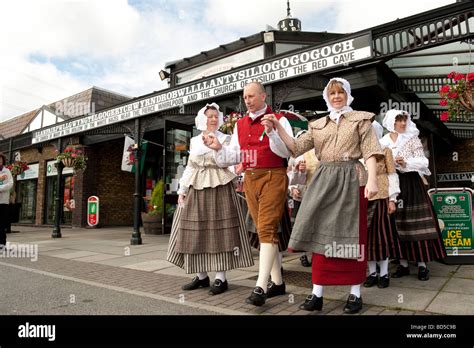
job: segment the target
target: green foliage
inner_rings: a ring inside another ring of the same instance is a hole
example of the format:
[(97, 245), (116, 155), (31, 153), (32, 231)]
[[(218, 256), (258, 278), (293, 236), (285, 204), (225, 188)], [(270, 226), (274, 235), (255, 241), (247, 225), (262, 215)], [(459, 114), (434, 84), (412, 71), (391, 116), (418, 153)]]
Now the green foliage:
[(160, 179), (156, 184), (152, 192), (150, 204), (151, 206), (151, 210), (147, 213), (150, 215), (162, 215), (163, 211), (163, 199), (164, 187), (164, 183), (163, 179)]

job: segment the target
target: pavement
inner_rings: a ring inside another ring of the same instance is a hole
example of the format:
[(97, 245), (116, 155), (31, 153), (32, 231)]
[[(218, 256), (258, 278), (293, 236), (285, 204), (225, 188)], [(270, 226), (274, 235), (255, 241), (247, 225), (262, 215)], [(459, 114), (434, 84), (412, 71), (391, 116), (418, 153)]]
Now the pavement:
[[(310, 312), (299, 310), (298, 306), (311, 291), (311, 269), (300, 265), (299, 254), (283, 253), (283, 276), (287, 286), (287, 295), (268, 299), (263, 307), (255, 307), (244, 302), (253, 289), (258, 273), (258, 252), (254, 250), (255, 266), (228, 272), (229, 290), (221, 295), (210, 296), (207, 289), (200, 289), (188, 292), (181, 290), (181, 286), (190, 281), (194, 275), (188, 275), (181, 269), (166, 261), (169, 235), (147, 235), (142, 233), (143, 245), (130, 245), (132, 227), (117, 227), (90, 229), (86, 228), (62, 228), (62, 238), (51, 239), (52, 228), (28, 226), (13, 226), (14, 233), (8, 234), (9, 252), (0, 255), (0, 265), (23, 272), (31, 272), (33, 277), (39, 275), (116, 291), (124, 294), (162, 301), (218, 314), (241, 315), (343, 315), (343, 308), (349, 292), (349, 286), (326, 286), (324, 292), (324, 306), (321, 312)], [(418, 281), (416, 265), (410, 265), (412, 275), (398, 279), (391, 279), (390, 287), (384, 289), (362, 287), (363, 309), (358, 315), (474, 315), (474, 265), (449, 265), (433, 262), (428, 264), (430, 271), (430, 281)], [(29, 289), (19, 286), (17, 292), (27, 294)], [(182, 310), (171, 313), (165, 314), (182, 314)], [(394, 271), (395, 265), (390, 265), (390, 271)], [(144, 314), (150, 314), (154, 311), (147, 310)], [(210, 273), (211, 281), (215, 274)], [(42, 314), (36, 309), (35, 314)]]

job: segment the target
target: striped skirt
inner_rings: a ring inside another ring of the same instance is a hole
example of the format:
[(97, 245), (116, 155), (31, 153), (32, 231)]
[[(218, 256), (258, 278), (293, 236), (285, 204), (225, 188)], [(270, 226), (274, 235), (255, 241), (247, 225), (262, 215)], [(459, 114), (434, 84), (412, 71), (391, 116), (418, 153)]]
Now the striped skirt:
[[(231, 182), (226, 185), (231, 185), (229, 205), (219, 207), (222, 209), (233, 209), (237, 214), (239, 225), (236, 231), (239, 243), (239, 247), (229, 251), (223, 251), (195, 253), (179, 252), (177, 246), (181, 237), (180, 234), (182, 230), (180, 226), (186, 209), (178, 206), (174, 214), (169, 244), (167, 256), (167, 260), (179, 267), (184, 269), (187, 274), (200, 272), (221, 271), (227, 271), (232, 269), (249, 267), (254, 265), (253, 258), (245, 225), (245, 220), (237, 196)], [(206, 216), (210, 221), (215, 220), (211, 213)]]
[(403, 257), (409, 261), (420, 262), (427, 262), (444, 259), (446, 254), (441, 233), (438, 224), (438, 220), (425, 186), (421, 178), (417, 172), (402, 173), (398, 172), (401, 192), (398, 198), (400, 203), (395, 214), (397, 230), (400, 238)]
[(369, 261), (380, 261), (388, 258), (397, 259), (404, 258), (403, 255), (396, 227), (394, 214), (388, 214), (388, 199), (377, 199), (379, 200), (369, 201), (368, 206), (368, 225), (367, 248), (367, 257)]

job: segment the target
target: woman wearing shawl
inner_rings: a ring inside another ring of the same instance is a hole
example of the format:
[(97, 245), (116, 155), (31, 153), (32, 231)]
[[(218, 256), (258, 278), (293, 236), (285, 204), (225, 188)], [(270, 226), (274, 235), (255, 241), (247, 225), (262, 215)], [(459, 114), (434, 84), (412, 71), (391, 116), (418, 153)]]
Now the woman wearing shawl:
[[(376, 195), (369, 200), (368, 207), (368, 225), (367, 254), (369, 274), (364, 284), (365, 287), (371, 287), (377, 284), (378, 288), (385, 288), (389, 286), (388, 263), (390, 258), (399, 260), (402, 256), (402, 252), (393, 214), (396, 210), (396, 206), (397, 196), (400, 192), (398, 178), (396, 172), (394, 160), (390, 148), (383, 146), (384, 158), (377, 158), (377, 184), (379, 191)], [(372, 124), (379, 140), (383, 135), (383, 128), (376, 120)], [(380, 268), (380, 273), (377, 274), (376, 268), (377, 262)]]
[(178, 206), (173, 221), (167, 260), (184, 269), (188, 273), (197, 273), (190, 283), (183, 286), (182, 290), (192, 290), (202, 287), (210, 287), (210, 281), (207, 272), (212, 271), (217, 272), (215, 280), (208, 294), (214, 295), (222, 293), (228, 289), (228, 283), (226, 279), (226, 271), (237, 268), (249, 267), (254, 264), (244, 220), (232, 180), (236, 177), (229, 169), (218, 167), (214, 159), (214, 151), (205, 146), (202, 139), (203, 135), (213, 133), (221, 144), (229, 141), (231, 137), (216, 130), (223, 124), (223, 116), (217, 104), (211, 103), (202, 108), (195, 119), (196, 127), (203, 133), (191, 139), (190, 153), (189, 160), (180, 180)]
[[(367, 200), (378, 192), (376, 177), (376, 156), (383, 155), (371, 123), (375, 114), (361, 111), (353, 111), (349, 105), (353, 102), (349, 82), (340, 78), (332, 78), (324, 89), (323, 97), (327, 104), (330, 115), (312, 122), (308, 133), (295, 140), (288, 136), (275, 118), (269, 116), (263, 121), (267, 131), (271, 132), (274, 126), (293, 156), (296, 157), (314, 148), (320, 164), (303, 198), (294, 226), (289, 246), (291, 249), (313, 251), (312, 273), (313, 291), (298, 308), (309, 311), (321, 310), (323, 305), (323, 285), (351, 285), (350, 294), (343, 312), (356, 314), (362, 307), (362, 299), (360, 293), (360, 285), (365, 281), (367, 265), (365, 254), (365, 246), (367, 238)], [(363, 166), (358, 160), (363, 157), (368, 167), (368, 176)]]
[(389, 147), (393, 153), (399, 178), (401, 192), (399, 196), (400, 203), (395, 216), (397, 229), (401, 241), (402, 251), (406, 259), (401, 259), (396, 271), (391, 275), (394, 279), (410, 274), (407, 260), (418, 262), (418, 279), (424, 281), (429, 280), (429, 271), (426, 262), (447, 257), (443, 244), (441, 233), (437, 222), (437, 218), (421, 177), (423, 175), (429, 176), (428, 161), (424, 154), (423, 147), (418, 137), (419, 132), (407, 112), (399, 110), (389, 110), (384, 117), (383, 126), (391, 132), (385, 135), (381, 141), (382, 146)]

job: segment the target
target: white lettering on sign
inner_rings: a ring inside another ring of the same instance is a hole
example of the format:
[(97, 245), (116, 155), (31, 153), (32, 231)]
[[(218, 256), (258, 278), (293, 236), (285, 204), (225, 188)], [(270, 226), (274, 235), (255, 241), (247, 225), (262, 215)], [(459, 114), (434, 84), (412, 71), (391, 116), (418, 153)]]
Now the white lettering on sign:
[(32, 143), (41, 142), (120, 122), (124, 120), (138, 117), (178, 107), (195, 102), (220, 96), (242, 90), (248, 82), (256, 81), (267, 84), (344, 65), (373, 57), (371, 34), (363, 34), (354, 38), (319, 47), (307, 48), (303, 51), (284, 57), (265, 62), (254, 66), (241, 69), (234, 72), (196, 82), (171, 90), (163, 91), (147, 98), (78, 119), (41, 129), (33, 132)]
[(471, 179), (474, 175), (474, 172), (462, 172), (458, 173), (446, 173), (438, 174), (438, 182), (442, 182), (461, 181), (471, 181)]

